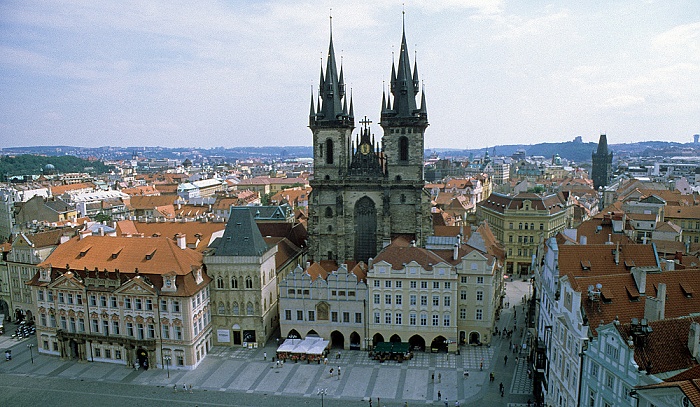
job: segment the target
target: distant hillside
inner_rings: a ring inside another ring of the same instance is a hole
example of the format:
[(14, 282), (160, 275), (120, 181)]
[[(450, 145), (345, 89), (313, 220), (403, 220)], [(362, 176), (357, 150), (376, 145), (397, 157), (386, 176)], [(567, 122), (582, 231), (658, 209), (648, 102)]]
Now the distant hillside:
[(0, 179), (5, 182), (8, 177), (18, 175), (43, 175), (46, 164), (52, 164), (56, 173), (86, 172), (92, 174), (100, 174), (108, 171), (110, 168), (100, 161), (90, 161), (72, 156), (43, 156), (25, 154), (16, 156), (0, 156)]
[[(556, 154), (565, 159), (579, 163), (590, 162), (592, 152), (597, 149), (597, 143), (585, 143), (574, 140), (560, 143), (543, 143), (527, 145), (522, 144), (514, 145), (501, 145), (487, 148), (468, 150), (436, 149), (426, 150), (426, 156), (434, 152), (445, 158), (450, 157), (454, 158), (467, 157), (471, 154), (475, 156), (483, 156), (486, 151), (492, 156), (510, 156), (519, 150), (524, 150), (527, 156), (541, 156), (549, 158)], [(616, 159), (622, 156), (663, 156), (696, 154), (700, 154), (700, 146), (690, 143), (685, 144), (660, 141), (644, 141), (644, 142), (621, 144), (609, 144), (609, 150), (613, 151)]]

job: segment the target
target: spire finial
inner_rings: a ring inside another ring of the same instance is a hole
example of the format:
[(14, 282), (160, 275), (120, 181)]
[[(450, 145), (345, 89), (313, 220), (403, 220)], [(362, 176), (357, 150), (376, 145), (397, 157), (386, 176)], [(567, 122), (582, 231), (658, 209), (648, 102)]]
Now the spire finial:
[(329, 12), (329, 16), (330, 32), (332, 38), (332, 8), (330, 8)]

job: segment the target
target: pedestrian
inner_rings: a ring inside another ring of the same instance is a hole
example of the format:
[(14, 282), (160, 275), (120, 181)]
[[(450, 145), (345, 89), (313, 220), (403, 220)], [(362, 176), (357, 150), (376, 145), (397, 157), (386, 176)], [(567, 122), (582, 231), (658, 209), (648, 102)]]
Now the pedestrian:
[(504, 390), (501, 390), (501, 397), (504, 397)]
[(502, 391), (504, 390), (504, 386), (502, 382), (500, 382), (499, 385), (499, 391), (503, 392)]
[(183, 392), (187, 392), (187, 388), (186, 384), (183, 384)]
[(449, 407), (448, 402), (447, 396), (444, 401), (445, 407)]
[(264, 359), (266, 362), (267, 358), (267, 352), (264, 352), (263, 357), (264, 355)]
[(177, 391), (177, 384), (174, 384), (173, 389), (176, 394)]
[(458, 400), (456, 400), (455, 403), (455, 407), (460, 407), (460, 404)]
[(480, 371), (483, 371), (483, 362), (480, 362)]
[(441, 383), (441, 373), (438, 373), (438, 383)]
[[(506, 354), (504, 357), (504, 365), (508, 364), (507, 363), (508, 357)], [(517, 362), (517, 357), (516, 359), (516, 364)]]
[(192, 384), (187, 385), (189, 386), (189, 393), (193, 393), (193, 389), (192, 391), (193, 387)]
[(330, 371), (330, 377), (333, 377), (333, 370), (334, 372), (333, 368), (330, 368), (329, 373)]
[(434, 378), (434, 374), (431, 374), (431, 382), (434, 382), (435, 376)]
[(519, 360), (519, 356), (516, 356), (516, 366), (518, 364)]
[(465, 370), (464, 373), (464, 377), (465, 379), (469, 377), (469, 373), (468, 370)]
[(529, 398), (527, 401), (527, 407), (530, 407), (531, 405), (531, 401)]
[(441, 393), (439, 390), (437, 394), (438, 400), (439, 402), (441, 399)]
[(340, 380), (341, 371), (340, 366), (338, 366), (337, 371), (338, 376), (338, 380)]
[(326, 357), (324, 357), (324, 365), (327, 365), (328, 363), (328, 358)]
[(372, 407), (372, 399), (370, 396), (369, 403), (369, 407)]

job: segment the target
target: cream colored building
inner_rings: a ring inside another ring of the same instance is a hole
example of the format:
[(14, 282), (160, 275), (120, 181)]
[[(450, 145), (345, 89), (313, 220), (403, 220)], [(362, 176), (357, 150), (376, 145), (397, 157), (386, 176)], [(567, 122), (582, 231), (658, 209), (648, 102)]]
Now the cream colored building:
[(84, 234), (58, 246), (48, 258), (38, 266), (38, 271), (28, 284), (35, 300), (38, 349), (40, 353), (54, 355), (69, 359), (108, 362), (143, 368), (167, 366), (178, 369), (193, 369), (204, 359), (212, 345), (209, 303), (209, 279), (203, 271), (201, 254), (165, 237), (142, 238), (132, 237), (90, 236)]
[(478, 228), (474, 228), (468, 236), (434, 236), (429, 238), (425, 249), (397, 240), (379, 253), (372, 263), (368, 275), (369, 295), (368, 304), (369, 333), (374, 344), (385, 341), (400, 342), (409, 342), (412, 348), (421, 348), (439, 351), (456, 349), (455, 344), (474, 343), (489, 343), (503, 292), (503, 248), (496, 241), (485, 223)]
[(529, 274), (533, 256), (536, 252), (539, 243), (571, 226), (574, 210), (571, 200), (560, 193), (543, 196), (532, 193), (520, 193), (516, 195), (506, 195), (498, 193), (493, 193), (488, 198), (477, 205), (477, 219), (487, 221), (496, 239), (505, 245), (507, 258), (506, 263), (506, 273)]

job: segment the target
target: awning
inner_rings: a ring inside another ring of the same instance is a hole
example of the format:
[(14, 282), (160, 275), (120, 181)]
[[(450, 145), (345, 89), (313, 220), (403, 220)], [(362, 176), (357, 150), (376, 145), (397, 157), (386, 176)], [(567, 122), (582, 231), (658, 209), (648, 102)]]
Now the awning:
[(408, 353), (411, 345), (407, 342), (380, 342), (375, 346), (374, 351), (378, 353), (390, 353), (394, 354), (403, 353)]

